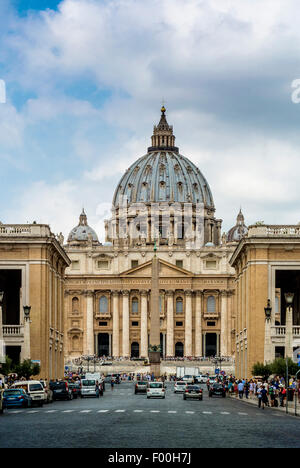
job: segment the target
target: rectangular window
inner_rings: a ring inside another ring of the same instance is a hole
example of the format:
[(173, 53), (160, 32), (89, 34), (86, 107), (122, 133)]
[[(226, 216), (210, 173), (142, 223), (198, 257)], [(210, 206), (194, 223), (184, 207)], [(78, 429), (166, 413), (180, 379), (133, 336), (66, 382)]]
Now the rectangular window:
[(183, 268), (183, 260), (176, 260), (176, 267), (181, 268)]
[(108, 269), (109, 267), (109, 262), (104, 260), (100, 260), (102, 261), (98, 261), (97, 264), (98, 269)]
[(107, 322), (101, 321), (100, 323), (99, 321), (99, 326), (107, 326)]
[(206, 269), (216, 269), (217, 265), (217, 262), (215, 261), (206, 261)]
[(176, 322), (176, 327), (182, 327), (183, 326), (183, 322)]
[(131, 268), (133, 268), (137, 267), (139, 263), (138, 260), (131, 260)]
[(208, 323), (207, 321), (207, 326), (212, 327), (216, 326), (216, 322), (210, 321)]
[(78, 270), (80, 269), (80, 265), (79, 260), (73, 260), (71, 263), (71, 269), (74, 270)]
[(136, 321), (132, 322), (132, 326), (134, 327), (138, 327), (139, 326), (139, 322), (134, 322)]

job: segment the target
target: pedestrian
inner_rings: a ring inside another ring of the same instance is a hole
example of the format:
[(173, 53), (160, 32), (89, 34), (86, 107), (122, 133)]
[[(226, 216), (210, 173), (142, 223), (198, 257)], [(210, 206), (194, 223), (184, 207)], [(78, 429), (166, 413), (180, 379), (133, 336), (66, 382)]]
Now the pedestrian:
[(244, 383), (240, 380), (238, 384), (238, 394), (240, 399), (243, 399), (244, 391)]
[(262, 392), (261, 394), (262, 389), (263, 388), (259, 387), (257, 389), (258, 406), (258, 408), (261, 408), (262, 398)]
[(114, 388), (114, 382), (115, 384), (113, 377), (111, 380), (111, 388), (112, 392)]
[(250, 385), (247, 379), (246, 380), (245, 385), (244, 387), (246, 399), (250, 398), (249, 397)]
[(263, 384), (261, 392), (262, 406), (263, 411), (266, 405), (267, 407), (269, 403), (268, 400), (268, 394), (267, 390)]
[(269, 393), (270, 397), (271, 407), (274, 407), (275, 393), (275, 387), (271, 384), (269, 388)]

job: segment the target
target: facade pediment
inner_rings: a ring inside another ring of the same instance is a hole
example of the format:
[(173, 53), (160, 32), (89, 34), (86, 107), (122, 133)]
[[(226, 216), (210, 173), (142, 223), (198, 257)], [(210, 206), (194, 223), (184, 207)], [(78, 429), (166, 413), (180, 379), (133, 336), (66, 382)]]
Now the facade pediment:
[[(159, 259), (160, 271), (160, 277), (174, 277), (174, 278), (178, 277), (182, 278), (183, 277), (193, 277), (194, 275), (189, 271), (172, 264), (163, 260)], [(152, 277), (152, 260), (138, 266), (124, 272), (120, 276), (131, 277), (131, 276), (138, 277)]]

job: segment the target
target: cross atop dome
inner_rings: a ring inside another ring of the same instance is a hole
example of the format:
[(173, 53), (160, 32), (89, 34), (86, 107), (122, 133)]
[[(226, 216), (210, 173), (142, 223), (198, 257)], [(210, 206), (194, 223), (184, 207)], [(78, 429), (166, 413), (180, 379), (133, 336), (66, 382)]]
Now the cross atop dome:
[(173, 127), (168, 124), (166, 117), (166, 109), (164, 105), (162, 105), (161, 110), (161, 116), (159, 124), (156, 127), (155, 125), (152, 137), (152, 146), (148, 148), (148, 152), (159, 151), (165, 150), (168, 151), (172, 151), (178, 153), (179, 151), (177, 147), (175, 147), (175, 137), (173, 134)]

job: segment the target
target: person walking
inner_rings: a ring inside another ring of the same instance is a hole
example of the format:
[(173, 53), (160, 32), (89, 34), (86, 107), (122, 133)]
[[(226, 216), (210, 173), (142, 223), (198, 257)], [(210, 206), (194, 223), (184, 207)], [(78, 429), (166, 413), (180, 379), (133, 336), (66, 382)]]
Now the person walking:
[(113, 392), (115, 382), (113, 378), (111, 380), (111, 389)]
[(243, 399), (244, 391), (244, 383), (241, 381), (239, 381), (238, 386), (238, 394), (240, 399)]
[(268, 392), (264, 385), (263, 384), (261, 392), (262, 400), (262, 407), (263, 411), (266, 405), (267, 407), (269, 403), (268, 400)]
[(247, 400), (249, 398), (250, 384), (246, 378), (246, 381), (244, 387), (245, 395)]
[(262, 399), (262, 395), (261, 390), (262, 392), (262, 387), (259, 386), (257, 389), (258, 406), (258, 408), (261, 408)]

